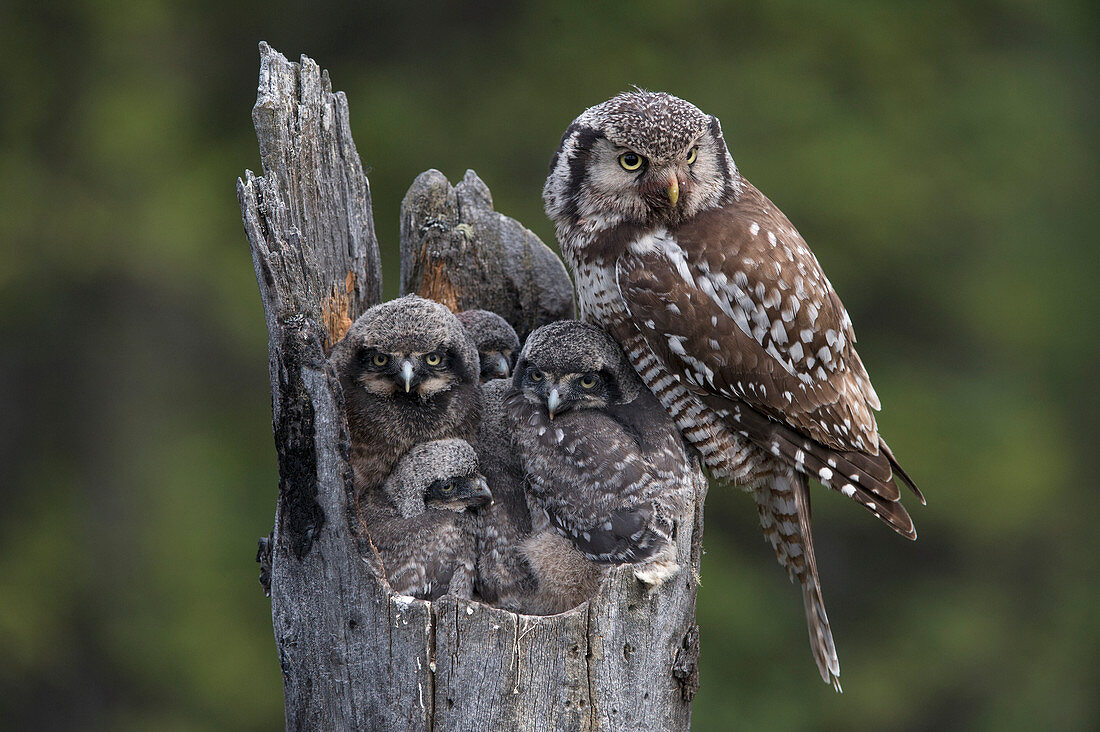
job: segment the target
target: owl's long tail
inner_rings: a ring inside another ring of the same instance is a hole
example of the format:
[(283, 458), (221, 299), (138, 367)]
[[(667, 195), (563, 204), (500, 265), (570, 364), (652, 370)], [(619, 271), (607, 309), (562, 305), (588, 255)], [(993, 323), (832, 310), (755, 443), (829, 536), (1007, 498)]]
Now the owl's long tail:
[(810, 506), (807, 477), (789, 466), (775, 461), (774, 468), (757, 483), (753, 491), (765, 537), (775, 551), (778, 561), (787, 571), (792, 581), (797, 579), (801, 585), (812, 651), (823, 680), (841, 693), (839, 662), (823, 600), (814, 551), (810, 515)]

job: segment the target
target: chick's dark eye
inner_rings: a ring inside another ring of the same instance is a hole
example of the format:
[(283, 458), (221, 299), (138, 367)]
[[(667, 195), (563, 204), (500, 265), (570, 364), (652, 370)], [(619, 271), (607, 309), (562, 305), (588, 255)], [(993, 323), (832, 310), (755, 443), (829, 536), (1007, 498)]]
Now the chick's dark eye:
[(388, 363), (388, 355), (381, 353), (376, 353), (371, 360), (374, 365), (379, 367), (384, 366)]
[(631, 172), (636, 171), (641, 168), (644, 162), (644, 157), (632, 152), (627, 152), (620, 155), (619, 158), (620, 165), (626, 170)]
[(529, 373), (529, 377), (530, 377), (532, 381), (538, 382), (543, 380), (544, 376), (542, 372), (536, 369), (532, 369)]

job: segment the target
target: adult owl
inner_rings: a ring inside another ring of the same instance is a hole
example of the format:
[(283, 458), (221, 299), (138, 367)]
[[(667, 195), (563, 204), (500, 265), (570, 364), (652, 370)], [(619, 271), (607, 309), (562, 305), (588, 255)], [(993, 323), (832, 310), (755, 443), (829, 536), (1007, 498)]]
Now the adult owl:
[(852, 322), (809, 247), (781, 211), (739, 173), (724, 141), (719, 119), (670, 94), (635, 91), (587, 109), (568, 127), (554, 156), (544, 190), (545, 205), (574, 276), (583, 319), (601, 325), (622, 345), (635, 369), (702, 456), (713, 475), (753, 491), (764, 532), (782, 565), (801, 583), (814, 655), (823, 678), (839, 689), (839, 666), (825, 610), (813, 551), (807, 478), (812, 477), (858, 502), (904, 536), (916, 538), (912, 520), (899, 502), (898, 476), (920, 495), (878, 433), (873, 412), (881, 405), (855, 349)]
[(513, 440), (527, 475), (529, 492), (537, 506), (546, 512), (551, 528), (574, 545), (586, 560), (605, 565), (636, 563), (635, 576), (650, 584), (658, 584), (678, 571), (674, 540), (676, 529), (694, 497), (690, 461), (677, 428), (628, 363), (620, 347), (602, 329), (577, 321), (563, 321), (543, 326), (530, 334), (517, 361), (513, 392), (505, 399), (513, 423)]
[(395, 593), (430, 600), (448, 593), (469, 600), (472, 596), (475, 573), (478, 522), (474, 512), (490, 503), (492, 497), (485, 480), (478, 472), (476, 452), (466, 441), (455, 439), (443, 439), (415, 445), (403, 456), (380, 489), (365, 496), (360, 510), (366, 531), (381, 558), (383, 572)]
[(520, 345), (516, 332), (504, 318), (494, 312), (478, 309), (459, 312), (456, 316), (466, 330), (478, 350), (480, 361), (480, 379), (483, 384), (493, 379), (509, 377), (519, 351)]
[(350, 460), (359, 496), (377, 488), (409, 448), (422, 442), (449, 437), (475, 441), (480, 415), (479, 359), (477, 351), (458, 319), (442, 304), (410, 294), (372, 307), (359, 317), (333, 351), (330, 358), (341, 381), (351, 440)]

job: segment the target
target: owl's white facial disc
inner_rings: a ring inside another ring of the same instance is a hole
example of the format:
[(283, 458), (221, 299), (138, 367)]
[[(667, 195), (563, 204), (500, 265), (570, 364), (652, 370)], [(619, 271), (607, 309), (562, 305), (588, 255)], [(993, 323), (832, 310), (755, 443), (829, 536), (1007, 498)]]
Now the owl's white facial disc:
[(543, 191), (547, 214), (556, 222), (563, 243), (582, 230), (603, 230), (622, 223), (643, 226), (676, 224), (737, 194), (737, 172), (723, 140), (719, 121), (685, 101), (664, 93), (636, 92), (619, 96), (583, 112), (566, 131)]

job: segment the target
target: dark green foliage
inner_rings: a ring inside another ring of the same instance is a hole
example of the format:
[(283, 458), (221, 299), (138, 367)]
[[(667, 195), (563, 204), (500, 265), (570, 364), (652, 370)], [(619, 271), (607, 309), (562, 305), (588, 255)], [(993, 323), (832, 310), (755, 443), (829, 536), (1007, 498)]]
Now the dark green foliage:
[(539, 192), (560, 133), (579, 111), (635, 84), (673, 92), (718, 115), (741, 170), (783, 209), (810, 242), (854, 319), (863, 357), (885, 406), (879, 426), (930, 502), (912, 509), (921, 539), (910, 545), (838, 496), (814, 488), (818, 560), (842, 666), (843, 697), (820, 682), (807, 645), (800, 600), (761, 540), (751, 499), (724, 489), (710, 491), (701, 604), (701, 689), (695, 701), (695, 729), (1081, 729), (1098, 724), (1098, 490), (1085, 458), (1096, 451), (1100, 258), (1097, 254), (1098, 17), (1092, 2), (860, 3), (458, 3), (433, 11), (401, 3), (2, 4), (0, 17), (0, 381), (0, 728), (273, 730), (282, 724), (281, 687), (267, 601), (256, 582), (255, 541), (271, 529), (279, 475), (272, 443), (264, 320), (234, 191), (235, 178), (259, 163), (251, 119), (261, 38), (292, 58), (307, 52), (348, 95), (358, 150), (369, 166), (388, 296), (396, 296), (398, 205), (416, 174), (435, 166), (455, 182), (471, 166), (493, 190), (495, 206), (553, 242)]

